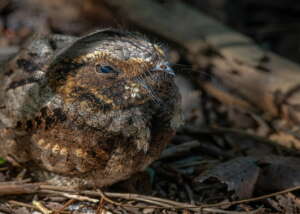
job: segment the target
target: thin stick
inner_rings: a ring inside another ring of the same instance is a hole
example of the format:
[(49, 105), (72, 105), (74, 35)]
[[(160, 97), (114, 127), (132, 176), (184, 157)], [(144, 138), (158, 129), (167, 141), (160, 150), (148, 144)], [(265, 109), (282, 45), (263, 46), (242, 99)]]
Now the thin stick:
[(20, 184), (9, 183), (5, 184), (0, 183), (0, 196), (9, 195), (17, 195), (28, 194), (32, 194), (37, 193), (39, 188), (39, 184), (34, 183), (28, 184)]
[(63, 207), (58, 210), (53, 213), (55, 214), (59, 214), (65, 210), (69, 205), (73, 204), (76, 200), (75, 199), (71, 199), (67, 201), (63, 206)]
[(34, 199), (32, 203), (36, 208), (36, 209), (40, 211), (44, 214), (51, 214), (52, 212), (52, 211), (45, 207), (41, 202), (35, 200)]
[[(93, 191), (81, 191), (80, 194), (92, 196), (100, 196), (106, 201), (112, 204), (119, 206), (140, 208), (169, 209), (188, 209), (194, 211), (199, 211), (213, 212), (210, 208), (214, 208), (224, 206), (230, 206), (243, 203), (253, 202), (288, 193), (293, 191), (300, 190), (300, 185), (295, 187), (289, 188), (282, 191), (277, 192), (257, 197), (235, 201), (229, 202), (223, 202), (212, 204), (205, 204), (198, 206), (193, 205), (186, 203), (178, 202), (166, 199), (150, 196), (141, 195), (137, 194), (119, 193), (103, 192), (101, 190)], [(70, 194), (72, 192), (76, 192), (69, 190), (70, 193), (54, 191), (50, 189), (60, 189), (60, 187), (55, 187), (47, 185), (40, 185), (41, 190), (40, 188), (39, 192), (43, 193), (54, 194), (60, 195), (65, 197), (81, 201), (89, 201), (94, 203), (98, 203), (99, 201), (98, 199), (90, 198), (85, 196)], [(128, 200), (133, 200), (140, 201), (156, 205), (157, 206), (137, 206), (120, 203), (113, 200), (108, 197), (116, 198), (120, 198)], [(11, 203), (27, 207), (34, 208), (33, 206), (20, 202), (12, 201), (8, 201)]]
[(78, 195), (62, 192), (55, 191), (51, 190), (42, 190), (39, 192), (43, 193), (54, 194), (66, 197), (67, 198), (74, 199), (80, 201), (88, 201), (93, 203), (97, 203), (100, 201), (97, 199), (95, 199), (84, 196)]
[(38, 209), (36, 207), (30, 204), (28, 204), (21, 202), (13, 200), (9, 200), (8, 203), (19, 206), (24, 207), (30, 208), (33, 209)]
[(101, 213), (105, 210), (104, 205), (105, 201), (102, 196), (101, 198), (98, 205), (96, 212), (96, 214), (103, 214)]
[(167, 208), (171, 208), (170, 206), (166, 206), (166, 204), (158, 202), (146, 200), (147, 201), (143, 200), (145, 202), (146, 202), (157, 205), (159, 206), (135, 206), (121, 203), (114, 201), (105, 195), (107, 194), (102, 191), (103, 190), (97, 189), (97, 194), (98, 192), (100, 196), (106, 201), (112, 204), (119, 206), (127, 207), (142, 208), (152, 208), (156, 209)]
[[(282, 191), (277, 192), (261, 196), (252, 198), (229, 202), (224, 202), (212, 204), (206, 204), (198, 206), (194, 206), (186, 203), (178, 202), (166, 199), (159, 198), (157, 197), (147, 196), (136, 194), (116, 193), (112, 193), (106, 192), (105, 195), (109, 197), (116, 197), (125, 199), (130, 200), (134, 200), (146, 202), (151, 203), (158, 202), (165, 203), (164, 209), (165, 208), (172, 206), (171, 208), (186, 209), (192, 209), (196, 208), (201, 209), (207, 211), (203, 208), (209, 208), (225, 206), (230, 206), (238, 204), (256, 201), (261, 200), (279, 195), (298, 190), (300, 190), (300, 185), (298, 186), (286, 189)], [(81, 193), (94, 195), (98, 193), (93, 191), (84, 191)], [(166, 206), (166, 204), (168, 205), (170, 206)]]
[(285, 194), (293, 191), (300, 190), (300, 185), (298, 186), (286, 189), (282, 191), (277, 192), (265, 195), (252, 198), (229, 202), (224, 202), (208, 205), (204, 205), (201, 207), (207, 207), (205, 208), (212, 207), (217, 207), (230, 205), (230, 206), (238, 204), (252, 202), (261, 200), (265, 199), (279, 195)]

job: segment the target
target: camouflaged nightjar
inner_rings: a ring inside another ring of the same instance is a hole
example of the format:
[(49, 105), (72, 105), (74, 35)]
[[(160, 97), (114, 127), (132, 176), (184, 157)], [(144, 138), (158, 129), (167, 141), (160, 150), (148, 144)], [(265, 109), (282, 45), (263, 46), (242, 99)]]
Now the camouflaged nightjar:
[(50, 182), (61, 184), (87, 186), (105, 186), (127, 178), (134, 173), (143, 170), (153, 161), (158, 158), (161, 152), (170, 141), (181, 122), (180, 96), (174, 81), (174, 74), (168, 63), (165, 51), (161, 47), (138, 35), (111, 29), (104, 29), (80, 38), (52, 35), (38, 38), (24, 48), (13, 58), (1, 66), (0, 75), (0, 156), (29, 168), (37, 174), (40, 181), (51, 175)]

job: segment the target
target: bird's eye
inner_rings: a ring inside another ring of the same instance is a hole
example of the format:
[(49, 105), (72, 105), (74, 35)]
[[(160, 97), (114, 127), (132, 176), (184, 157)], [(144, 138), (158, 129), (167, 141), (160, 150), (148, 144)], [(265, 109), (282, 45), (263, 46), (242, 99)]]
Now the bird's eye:
[(98, 65), (96, 66), (97, 72), (102, 73), (116, 73), (116, 71), (110, 66), (104, 66)]

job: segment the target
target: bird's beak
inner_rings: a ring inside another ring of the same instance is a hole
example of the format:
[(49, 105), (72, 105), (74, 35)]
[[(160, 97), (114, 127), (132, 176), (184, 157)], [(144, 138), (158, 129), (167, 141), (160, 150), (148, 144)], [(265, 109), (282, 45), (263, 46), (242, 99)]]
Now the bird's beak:
[(173, 76), (175, 76), (175, 73), (173, 69), (169, 64), (170, 63), (159, 63), (151, 70), (156, 71), (162, 71), (167, 73)]
[(173, 76), (175, 76), (175, 73), (172, 67), (168, 65), (164, 70), (164, 71)]

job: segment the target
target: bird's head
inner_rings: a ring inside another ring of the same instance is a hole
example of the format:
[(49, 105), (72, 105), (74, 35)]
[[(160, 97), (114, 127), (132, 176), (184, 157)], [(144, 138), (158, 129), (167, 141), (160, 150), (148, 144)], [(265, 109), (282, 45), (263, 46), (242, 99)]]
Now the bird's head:
[(80, 38), (56, 56), (49, 68), (47, 76), (50, 86), (56, 92), (61, 95), (66, 102), (71, 102), (78, 101), (90, 105), (96, 106), (103, 110), (118, 109), (126, 108), (130, 106), (142, 104), (148, 101), (152, 101), (155, 103), (162, 103), (160, 93), (167, 94), (168, 87), (172, 88), (174, 73), (168, 62), (165, 50), (160, 46), (151, 42), (143, 36), (111, 29), (96, 32)]

